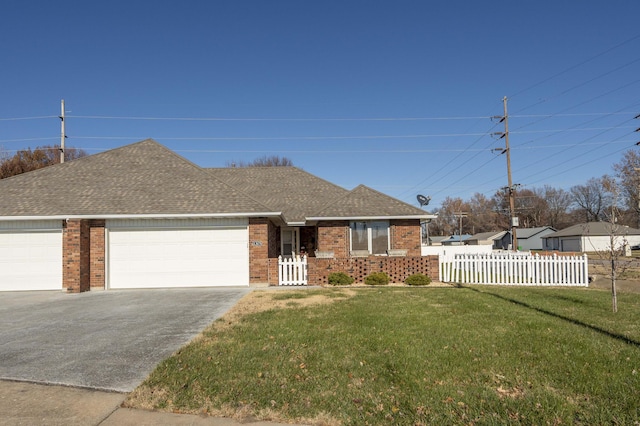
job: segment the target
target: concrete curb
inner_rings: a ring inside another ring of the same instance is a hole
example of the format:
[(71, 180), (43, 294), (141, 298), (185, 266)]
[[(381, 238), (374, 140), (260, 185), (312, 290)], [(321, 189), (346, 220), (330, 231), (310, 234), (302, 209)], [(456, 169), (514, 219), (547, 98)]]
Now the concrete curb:
[(124, 408), (120, 406), (128, 394), (62, 386), (0, 380), (0, 426), (27, 425), (72, 426), (124, 426), (157, 425), (230, 426), (246, 425), (255, 426), (276, 426), (285, 424), (259, 421), (253, 422), (240, 422), (227, 418), (209, 417), (194, 415), (167, 413)]

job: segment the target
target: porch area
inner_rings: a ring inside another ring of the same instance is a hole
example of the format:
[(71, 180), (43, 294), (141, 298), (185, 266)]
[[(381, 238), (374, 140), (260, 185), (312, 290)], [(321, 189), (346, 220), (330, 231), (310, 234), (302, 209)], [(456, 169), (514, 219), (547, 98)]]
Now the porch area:
[(269, 259), (269, 286), (286, 285), (306, 285), (323, 286), (328, 285), (328, 276), (334, 272), (343, 272), (355, 279), (355, 283), (364, 283), (365, 278), (373, 272), (385, 272), (390, 278), (390, 283), (403, 283), (408, 276), (419, 273), (425, 274), (435, 280), (438, 280), (439, 261), (437, 256), (381, 256), (372, 255), (364, 257), (353, 256), (341, 258), (330, 258), (299, 256), (284, 258)]

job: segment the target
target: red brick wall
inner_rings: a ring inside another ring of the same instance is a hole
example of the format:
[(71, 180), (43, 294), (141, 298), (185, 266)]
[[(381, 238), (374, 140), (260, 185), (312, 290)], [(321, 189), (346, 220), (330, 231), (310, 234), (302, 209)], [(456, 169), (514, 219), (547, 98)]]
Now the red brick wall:
[(364, 278), (373, 272), (385, 272), (391, 277), (391, 283), (402, 283), (409, 275), (420, 273), (427, 275), (434, 280), (438, 280), (438, 271), (439, 265), (438, 256), (414, 256), (400, 257), (370, 256), (366, 258), (340, 258), (328, 259), (310, 258), (308, 264), (308, 285), (328, 285), (328, 275), (333, 272), (343, 272), (354, 278), (356, 283), (364, 283)]
[(89, 221), (76, 219), (66, 220), (63, 226), (63, 288), (72, 293), (78, 293), (90, 290), (90, 261), (89, 252), (90, 242)]
[(419, 219), (411, 219), (409, 220), (392, 220), (390, 223), (390, 243), (392, 249), (408, 249), (407, 256), (421, 256), (421, 229)]
[(105, 289), (105, 220), (92, 220), (89, 222), (90, 232), (90, 289)]
[(249, 266), (250, 284), (269, 283), (269, 265), (268, 261), (269, 255), (269, 249), (271, 245), (269, 232), (270, 226), (269, 220), (265, 218), (249, 218)]
[(349, 254), (349, 221), (327, 221), (318, 223), (317, 244), (317, 249), (320, 251), (334, 251), (334, 258), (346, 258)]

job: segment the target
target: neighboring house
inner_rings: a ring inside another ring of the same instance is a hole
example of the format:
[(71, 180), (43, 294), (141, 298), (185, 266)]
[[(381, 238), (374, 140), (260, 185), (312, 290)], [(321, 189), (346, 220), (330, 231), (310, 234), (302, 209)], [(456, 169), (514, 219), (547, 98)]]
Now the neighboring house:
[(631, 246), (640, 244), (640, 230), (620, 225), (613, 225), (607, 222), (590, 222), (571, 226), (562, 230), (547, 235), (542, 237), (544, 250), (557, 250), (563, 252), (583, 252), (606, 251), (610, 250), (610, 237), (613, 229), (615, 229), (615, 245), (618, 249), (625, 241)]
[(428, 245), (438, 246), (442, 245), (442, 241), (447, 239), (450, 237), (446, 236), (429, 236), (429, 243)]
[(462, 236), (458, 235), (453, 235), (441, 241), (442, 246), (443, 245), (462, 245), (466, 244), (466, 241), (471, 238), (471, 235), (467, 234), (462, 234)]
[(493, 249), (500, 250), (508, 250), (511, 243), (511, 234), (507, 231), (501, 231), (497, 232), (493, 231), (494, 232), (487, 232), (475, 234), (465, 241), (467, 245), (491, 245)]
[[(294, 167), (203, 169), (152, 140), (146, 140), (120, 148), (0, 180), (0, 290), (25, 290), (64, 289), (70, 292), (80, 292), (92, 289), (270, 285), (278, 284), (278, 257), (309, 253), (309, 284), (323, 284), (331, 271), (346, 271), (360, 282), (369, 273), (383, 269), (398, 283), (415, 271), (437, 276), (437, 257), (421, 257), (421, 222), (436, 216), (362, 185), (352, 190), (347, 190)], [(374, 263), (361, 256), (376, 256)]]
[(517, 244), (521, 250), (525, 251), (534, 250), (543, 250), (543, 237), (558, 231), (556, 229), (550, 226), (542, 226), (544, 227), (524, 228), (517, 228), (516, 234)]

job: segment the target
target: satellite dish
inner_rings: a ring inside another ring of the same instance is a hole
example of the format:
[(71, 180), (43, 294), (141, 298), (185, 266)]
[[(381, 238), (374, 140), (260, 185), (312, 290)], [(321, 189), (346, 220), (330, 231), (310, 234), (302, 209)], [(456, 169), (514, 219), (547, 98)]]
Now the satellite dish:
[(431, 196), (417, 195), (417, 199), (421, 207), (428, 205), (431, 199)]

